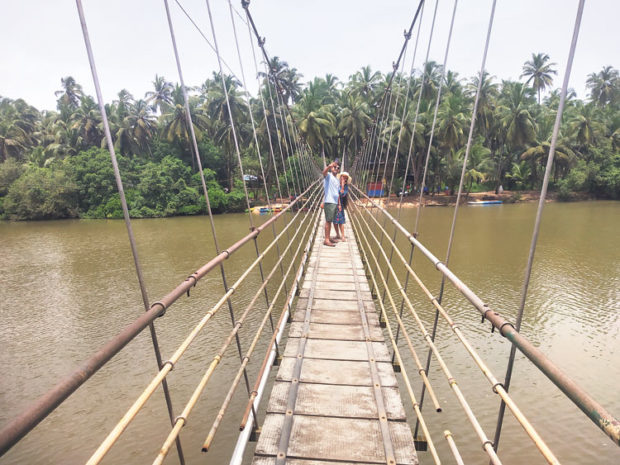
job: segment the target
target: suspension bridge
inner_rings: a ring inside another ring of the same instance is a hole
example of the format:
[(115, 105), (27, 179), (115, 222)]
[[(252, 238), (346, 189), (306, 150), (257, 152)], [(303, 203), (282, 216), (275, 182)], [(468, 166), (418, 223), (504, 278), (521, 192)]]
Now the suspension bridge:
[[(342, 155), (357, 182), (350, 187), (346, 240), (333, 247), (324, 246), (322, 168), (301, 137), (276, 79), (257, 82), (267, 90), (259, 93), (268, 128), (277, 136), (269, 139), (269, 152), (262, 153), (256, 139), (256, 155), (265, 181), (264, 164), (270, 161), (275, 169), (278, 198), (292, 200), (277, 213), (267, 218), (253, 216), (247, 190), (245, 194), (250, 232), (235, 241), (218, 238), (196, 138), (168, 1), (164, 1), (189, 127), (189, 140), (199, 168), (216, 255), (163, 297), (151, 302), (146, 288), (107, 120), (86, 20), (80, 0), (76, 1), (117, 184), (145, 312), (0, 431), (0, 454), (5, 454), (129, 343), (148, 328), (152, 340), (157, 370), (139, 395), (99, 445), (95, 445), (87, 464), (101, 463), (130, 426), (161, 387), (166, 405), (169, 429), (152, 461), (187, 463), (182, 431), (198, 424), (201, 430), (210, 425), (200, 449), (208, 457), (218, 431), (226, 421), (238, 422), (240, 434), (230, 453), (230, 464), (283, 465), (465, 463), (453, 431), (447, 426), (440, 438), (428, 427), (444, 413), (444, 397), (452, 394), (486, 461), (502, 464), (501, 433), (506, 407), (544, 462), (561, 463), (536, 425), (529, 421), (527, 406), (520, 407), (510, 394), (512, 368), (517, 350), (573, 402), (614, 445), (620, 446), (620, 423), (609, 411), (562, 372), (560, 368), (520, 332), (541, 219), (584, 3), (580, 0), (536, 219), (517, 319), (511, 322), (467, 285), (449, 267), (468, 155), (471, 149), (480, 86), (475, 99), (458, 194), (445, 258), (441, 260), (418, 239), (431, 146), (430, 142), (419, 189), (419, 205), (413, 230), (399, 222), (403, 199), (392, 195), (399, 180), (407, 180), (415, 137), (411, 137), (405, 173), (397, 173), (401, 133), (386, 128), (388, 119), (398, 119), (399, 99), (404, 99), (404, 120), (409, 92), (392, 92), (394, 82), (403, 78), (406, 55), (418, 25), (411, 67), (413, 73), (425, 0), (419, 2), (381, 99), (377, 104), (378, 114), (359, 153)], [(445, 323), (454, 337), (450, 344), (459, 344), (500, 405), (494, 430), (488, 432), (437, 345), (437, 325)], [(512, 345), (506, 374), (494, 374), (446, 307), (444, 291), (449, 285), (461, 294), (473, 313), (493, 327), (489, 339), (504, 338)], [(218, 273), (222, 284), (216, 301), (200, 318), (171, 355), (161, 353), (156, 329), (193, 289)], [(202, 353), (204, 372), (187, 399), (176, 398), (168, 376), (214, 319), (228, 310), (231, 329), (221, 338), (218, 351)], [(206, 418), (192, 415), (212, 384), (217, 368), (236, 348), (239, 363), (228, 382), (220, 407)], [(266, 64), (265, 74), (271, 77), (270, 59), (247, 0), (243, 0), (241, 13), (228, 1), (235, 40), (239, 23), (246, 26)], [(438, 294), (420, 278), (413, 252), (436, 270), (440, 284)], [(435, 313), (434, 324), (427, 326), (410, 294), (414, 283)], [(227, 65), (221, 56), (208, 0), (211, 37), (201, 31), (202, 36), (216, 54), (221, 78)], [(226, 262), (240, 250), (251, 250), (256, 257), (232, 271)], [(232, 110), (228, 112), (241, 179), (246, 179)], [(493, 0), (480, 72), (483, 76), (495, 12)], [(429, 376), (432, 361), (445, 379), (441, 388)], [(457, 6), (455, 0), (443, 65), (445, 71)], [(440, 81), (430, 137), (432, 142), (444, 79)], [(370, 197), (366, 185), (381, 185), (384, 198)], [(240, 391), (245, 398), (245, 408), (232, 408)], [(279, 183), (278, 165), (289, 173), (284, 186)], [(243, 64), (239, 53), (240, 81), (247, 88)], [(233, 301), (240, 293), (248, 298), (241, 307)], [(257, 52), (253, 47), (255, 74), (260, 73)], [(271, 211), (269, 187), (264, 183), (265, 197)], [(257, 125), (250, 110), (251, 124), (255, 140)], [(433, 28), (425, 51), (428, 62)], [(254, 444), (253, 455), (246, 451), (248, 444)], [(421, 104), (416, 101), (416, 123)], [(432, 17), (434, 26), (437, 2)]]

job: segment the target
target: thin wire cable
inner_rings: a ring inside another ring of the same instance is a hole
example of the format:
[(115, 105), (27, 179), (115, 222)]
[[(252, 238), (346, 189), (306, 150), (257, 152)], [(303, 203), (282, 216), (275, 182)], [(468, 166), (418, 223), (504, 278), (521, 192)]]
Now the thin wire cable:
[[(406, 270), (414, 279), (429, 300), (446, 321), (452, 331), (463, 345), (492, 387), (492, 391), (500, 396), (502, 400), (508, 403), (511, 410), (518, 421), (544, 456), (549, 463), (559, 465), (559, 461), (557, 459), (539, 435), (508, 394), (502, 385), (498, 381), (482, 359), (469, 343), (458, 327), (435, 296), (434, 296), (410, 266), (404, 265)], [(406, 260), (393, 241), (392, 244), (403, 265)], [(365, 206), (365, 213), (384, 231), (377, 220)], [(390, 272), (395, 275), (392, 265), (388, 261), (387, 256), (380, 245), (379, 246), (386, 260)], [(371, 232), (375, 242), (379, 243), (375, 233)], [(367, 229), (371, 231), (368, 224)]]
[[(480, 440), (483, 448), (494, 464), (502, 464), (494, 450), (491, 442), (487, 437), (485, 433), (467, 401), (461, 391), (456, 380), (451, 373), (434, 343), (430, 338), (430, 336), (406, 294), (405, 294), (398, 278), (393, 268), (390, 268), (395, 284), (407, 302), (407, 306), (417, 325), (427, 345), (431, 347), (445, 376), (453, 392)], [(357, 223), (357, 229), (362, 235), (367, 244), (367, 249), (373, 258), (376, 264), (376, 268), (380, 276), (383, 275), (379, 263), (365, 234), (361, 228), (360, 218), (364, 217), (360, 214), (350, 215), (352, 222)], [(378, 245), (378, 240), (371, 230), (369, 225), (365, 221), (367, 231)], [(383, 257), (384, 261), (388, 260), (387, 254), (382, 248), (376, 247)], [(359, 210), (360, 207), (355, 203), (353, 203), (355, 209)]]
[[(97, 71), (84, 12), (81, 0), (76, 0), (76, 4), (80, 21), (96, 93), (100, 112), (102, 119), (106, 141), (110, 155), (123, 213), (126, 228), (142, 298), (145, 311), (150, 309), (149, 299), (140, 263), (136, 244), (130, 218), (122, 181), (115, 153), (114, 146), (104, 102), (102, 95)], [(149, 328), (158, 368), (162, 367), (162, 359), (154, 324), (150, 321)], [(167, 382), (163, 382), (162, 386), (170, 421), (174, 424), (174, 415), (172, 402)], [(180, 464), (184, 465), (185, 461), (180, 440), (179, 438), (176, 443)]]
[[(479, 81), (472, 113), (472, 117), (465, 154), (463, 162), (456, 204), (452, 222), (445, 260), (446, 266), (448, 266), (455, 232), (456, 221), (457, 217), (464, 183), (464, 179), (469, 155), (472, 143), (476, 120), (477, 111), (484, 73), (494, 18), (496, 4), (496, 0), (493, 0), (489, 21), (481, 65)], [(441, 305), (445, 287), (445, 275), (442, 275), (438, 300)], [(436, 310), (433, 324), (432, 335), (433, 341), (436, 335), (436, 331), (439, 315), (439, 310)], [(430, 349), (427, 356), (426, 370), (429, 370), (432, 356)], [(425, 386), (422, 386), (421, 400), (423, 403)]]
[[(233, 284), (211, 308), (195, 326), (173, 354), (162, 366), (160, 370), (108, 435), (88, 461), (86, 465), (94, 465), (100, 462), (140, 411), (161, 383), (174, 367), (200, 333), (231, 297), (250, 274), (265, 257), (267, 252), (273, 247), (275, 242), (271, 242), (259, 257), (253, 261)], [(253, 234), (258, 234), (267, 226), (264, 224), (254, 229)], [(292, 207), (290, 205), (278, 215), (284, 214)], [(229, 254), (228, 249), (222, 253)], [(289, 228), (292, 223), (284, 227)]]
[(420, 187), (420, 194), (414, 229), (414, 233), (417, 234), (418, 228), (423, 202), (423, 196), (425, 183), (432, 146), (441, 96), (446, 70), (454, 23), (458, 2), (458, 0), (455, 0), (453, 9), (443, 63), (441, 76), (438, 88), (438, 92), (434, 112), (427, 152), (422, 180)]
[[(233, 336), (237, 334), (264, 289), (272, 278), (285, 256), (281, 255), (267, 278), (256, 292), (240, 318), (236, 321), (235, 325), (218, 352), (215, 356), (192, 394), (183, 411), (176, 420), (172, 429), (161, 448), (153, 464), (161, 464), (168, 453), (175, 439), (179, 435), (181, 430), (185, 425), (189, 416), (193, 410), (210, 379), (215, 370), (224, 356), (225, 352), (232, 342)], [(271, 313), (277, 297), (274, 297), (273, 301), (268, 307), (249, 350), (243, 358), (233, 385), (236, 387), (241, 379), (241, 375), (245, 372), (250, 355)], [(288, 274), (294, 264), (294, 260), (291, 260), (287, 273)], [(280, 293), (283, 287), (282, 282), (276, 294)], [(295, 236), (302, 230), (300, 227), (296, 229)], [(286, 248), (289, 249), (294, 243), (289, 243)], [(309, 229), (307, 227), (303, 234), (305, 235)], [(217, 416), (221, 419), (220, 415)]]
[[(553, 163), (556, 146), (571, 72), (584, 8), (585, 0), (580, 0), (578, 6), (564, 79), (560, 96), (560, 100), (557, 112), (543, 181), (528, 258), (519, 307), (515, 324), (515, 329), (519, 332), (527, 296), (537, 242), (541, 224), (542, 214), (545, 202), (550, 175)], [(512, 344), (504, 383), (506, 390), (509, 389), (516, 350), (515, 346)], [(499, 411), (494, 442), (497, 451), (499, 443), (505, 407), (505, 403), (501, 403)]]

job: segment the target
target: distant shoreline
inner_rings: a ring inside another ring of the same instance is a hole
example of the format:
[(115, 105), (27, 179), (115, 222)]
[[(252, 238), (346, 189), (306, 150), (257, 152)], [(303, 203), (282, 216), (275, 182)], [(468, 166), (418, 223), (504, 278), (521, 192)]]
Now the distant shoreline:
[[(500, 201), (505, 204), (537, 202), (540, 198), (540, 191), (504, 191), (500, 194), (496, 194), (494, 191), (480, 192), (466, 194), (462, 194), (460, 201), (461, 205), (471, 201)], [(456, 205), (457, 194), (451, 195), (443, 193), (425, 194), (423, 198), (423, 206), (452, 206)], [(419, 203), (419, 195), (409, 195), (403, 198), (402, 207), (417, 207)], [(597, 198), (591, 195), (583, 193), (573, 193), (573, 198), (569, 202), (580, 201), (584, 201), (607, 200)], [(548, 192), (546, 198), (546, 202), (553, 202), (558, 201), (557, 192)], [(390, 206), (397, 206), (401, 200), (394, 194), (391, 194), (389, 202)], [(384, 207), (387, 199), (387, 197), (371, 198), (375, 201), (379, 200)]]

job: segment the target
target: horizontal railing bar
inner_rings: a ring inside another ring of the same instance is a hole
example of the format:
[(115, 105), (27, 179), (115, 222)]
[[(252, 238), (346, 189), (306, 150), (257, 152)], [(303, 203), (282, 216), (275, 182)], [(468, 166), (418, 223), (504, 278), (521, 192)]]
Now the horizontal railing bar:
[[(301, 260), (287, 299), (280, 317), (273, 332), (272, 338), (266, 350), (265, 357), (252, 392), (251, 391), (250, 400), (240, 427), (240, 433), (230, 460), (229, 465), (240, 465), (248, 442), (252, 431), (255, 419), (252, 410), (252, 406), (257, 410), (261, 399), (273, 364), (277, 355), (276, 344), (279, 343), (283, 335), (287, 321), (291, 311), (292, 305), (294, 299), (308, 259), (312, 243), (316, 235), (318, 229), (315, 228), (308, 240)], [(245, 427), (249, 424), (249, 428)]]
[[(160, 370), (101, 444), (95, 452), (90, 458), (86, 465), (93, 465), (99, 463), (133, 420), (151, 396), (162, 381), (172, 369), (198, 335), (215, 314), (221, 309), (225, 302), (229, 299), (239, 286), (264, 258), (267, 251), (274, 246), (277, 241), (276, 237), (267, 247), (247, 268), (235, 282), (222, 296), (214, 306), (210, 309), (184, 340), (170, 358), (165, 362)], [(292, 225), (292, 221), (284, 227), (280, 233), (281, 236)], [(307, 199), (304, 206), (311, 200)], [(300, 215), (299, 211), (296, 215)]]
[(201, 279), (244, 245), (256, 237), (267, 227), (276, 221), (305, 196), (318, 181), (315, 181), (298, 197), (280, 212), (219, 254), (196, 271), (164, 297), (151, 305), (150, 309), (142, 314), (109, 341), (71, 373), (65, 377), (37, 400), (29, 407), (0, 430), (0, 457), (4, 454), (54, 410), (74, 392), (158, 317), (163, 315), (167, 309), (182, 296), (191, 290), (197, 283)]
[(422, 253), (455, 287), (499, 332), (513, 344), (536, 366), (579, 408), (609, 437), (613, 440), (616, 445), (620, 446), (620, 422), (609, 412), (571, 379), (542, 352), (516, 330), (513, 325), (492, 309), (463, 282), (445, 265), (427, 249), (403, 226), (386, 210), (361, 191), (357, 186), (353, 186), (358, 192), (376, 208), (383, 213), (406, 238), (419, 249)]
[[(236, 322), (231, 332), (218, 352), (213, 359), (201, 380), (194, 391), (181, 414), (176, 420), (172, 430), (166, 439), (159, 453), (153, 464), (162, 463), (179, 433), (186, 423), (188, 418), (210, 380), (212, 375), (219, 364), (235, 336), (243, 325), (246, 319), (262, 292), (278, 269), (278, 266), (285, 257), (286, 252), (293, 246), (295, 237), (301, 230), (301, 223), (286, 248), (280, 255), (279, 259), (274, 265), (270, 273), (259, 288), (255, 292), (254, 296), (239, 319)], [(267, 322), (277, 298), (284, 284), (284, 278), (281, 283), (257, 331), (257, 336)], [(247, 355), (242, 360), (242, 366), (235, 380), (236, 381), (240, 380), (245, 371)], [(315, 203), (319, 198), (314, 192), (311, 197), (316, 197)], [(289, 266), (289, 270), (292, 268), (293, 260)], [(307, 217), (302, 220), (302, 223), (306, 221)], [(285, 233), (283, 230), (278, 237)]]
[[(389, 265), (389, 260), (386, 253), (380, 245), (378, 240), (361, 214), (349, 215), (353, 222), (357, 222), (360, 233), (366, 243), (368, 250), (374, 261), (376, 266), (376, 270), (384, 283), (386, 282), (380, 267), (379, 261), (372, 249), (369, 241), (361, 226), (361, 222), (358, 216), (363, 219), (369, 233), (377, 244), (377, 249), (381, 254), (388, 265), (388, 269), (409, 310), (421, 332), (424, 340), (434, 354), (446, 378), (451, 389), (456, 397), (464, 412), (480, 441), (483, 449), (487, 454), (491, 462), (496, 465), (501, 465), (501, 461), (493, 448), (491, 443), (462, 392), (457, 382), (433, 341), (403, 288), (392, 266)], [(359, 212), (359, 206), (356, 207)]]
[[(382, 231), (382, 235), (388, 236), (388, 240), (408, 272), (414, 279), (429, 300), (446, 321), (453, 332), (466, 349), (489, 382), (492, 388), (493, 392), (497, 393), (509, 407), (514, 416), (530, 437), (536, 446), (550, 464), (559, 464), (558, 460), (534, 428), (509, 395), (502, 385), (498, 381), (482, 359), (469, 343), (460, 330), (442, 306), (406, 261), (404, 257), (394, 242), (389, 237), (386, 230), (380, 225), (378, 220), (372, 214), (368, 214)], [(371, 233), (376, 242), (376, 236)], [(388, 266), (392, 266), (388, 261)], [(369, 230), (370, 226), (366, 223)]]

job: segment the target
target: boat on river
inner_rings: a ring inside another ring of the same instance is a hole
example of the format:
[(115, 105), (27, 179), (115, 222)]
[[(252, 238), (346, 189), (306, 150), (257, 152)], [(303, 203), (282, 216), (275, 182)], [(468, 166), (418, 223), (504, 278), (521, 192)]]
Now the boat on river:
[(467, 203), (470, 205), (490, 205), (501, 204), (504, 202), (500, 200), (484, 200), (482, 201), (468, 201)]

